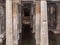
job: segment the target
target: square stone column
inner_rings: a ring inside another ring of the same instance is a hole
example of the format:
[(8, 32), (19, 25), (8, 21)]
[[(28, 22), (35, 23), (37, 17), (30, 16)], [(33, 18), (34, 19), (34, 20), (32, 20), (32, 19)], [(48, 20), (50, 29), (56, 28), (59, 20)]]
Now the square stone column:
[(12, 19), (12, 0), (6, 0), (6, 45), (13, 45), (13, 32)]
[(35, 22), (35, 33), (36, 45), (40, 45), (40, 1), (36, 1), (36, 9), (35, 7), (36, 11), (36, 16), (35, 19), (36, 17)]
[(12, 14), (13, 18), (13, 45), (18, 45), (19, 35), (18, 24), (18, 20), (19, 22), (18, 17), (18, 6), (19, 0), (13, 0), (13, 16)]
[(40, 31), (41, 37), (40, 35), (41, 39), (40, 45), (48, 45), (48, 25), (47, 21), (48, 23), (47, 16), (47, 1), (44, 0), (44, 1), (41, 0), (41, 33)]
[(20, 0), (6, 0), (6, 45), (18, 45), (18, 31), (17, 27), (18, 23), (18, 16), (17, 18), (18, 14), (18, 5), (17, 5), (19, 1)]

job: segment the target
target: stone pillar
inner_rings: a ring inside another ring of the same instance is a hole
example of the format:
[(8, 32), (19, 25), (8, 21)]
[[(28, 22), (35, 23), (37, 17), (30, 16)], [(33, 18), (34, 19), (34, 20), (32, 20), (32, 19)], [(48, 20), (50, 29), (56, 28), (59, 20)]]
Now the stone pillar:
[(40, 44), (43, 45), (48, 45), (48, 25), (47, 21), (48, 23), (47, 18), (47, 2), (45, 1), (41, 1), (41, 34), (40, 32), (41, 36), (41, 40)]
[(35, 26), (35, 30), (36, 28), (35, 33), (36, 45), (40, 45), (40, 1), (36, 1), (36, 15)]
[(18, 45), (19, 36), (18, 27), (18, 4), (19, 0), (13, 0), (13, 45)]
[(12, 0), (6, 0), (6, 45), (13, 45), (13, 30), (12, 27), (13, 29), (12, 22)]

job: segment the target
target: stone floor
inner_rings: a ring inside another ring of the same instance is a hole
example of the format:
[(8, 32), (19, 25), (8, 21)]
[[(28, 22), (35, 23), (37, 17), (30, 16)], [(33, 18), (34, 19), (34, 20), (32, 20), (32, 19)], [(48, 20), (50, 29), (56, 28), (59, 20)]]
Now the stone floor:
[[(20, 41), (19, 39), (19, 44), (17, 45), (35, 45), (35, 39), (33, 37), (34, 33), (32, 36), (31, 33), (29, 37), (28, 33), (26, 36), (26, 34), (22, 34), (25, 35)], [(50, 34), (49, 39), (50, 37), (49, 41), (49, 45), (60, 45), (60, 34), (55, 34), (54, 36)], [(5, 43), (5, 39), (4, 42), (1, 44), (0, 45), (7, 45)], [(30, 36), (31, 36), (31, 37), (30, 38)]]
[[(27, 25), (23, 27), (22, 32), (21, 38), (19, 42), (20, 43), (21, 41), (21, 44), (18, 45), (35, 45), (35, 42), (34, 33), (32, 33), (32, 30), (31, 30), (29, 25)], [(29, 29), (29, 30), (28, 31), (28, 29)]]

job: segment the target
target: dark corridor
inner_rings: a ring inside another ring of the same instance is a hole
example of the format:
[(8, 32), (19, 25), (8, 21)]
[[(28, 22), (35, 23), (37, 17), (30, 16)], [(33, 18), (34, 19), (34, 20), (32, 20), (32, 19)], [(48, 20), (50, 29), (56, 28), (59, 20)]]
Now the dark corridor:
[(21, 44), (19, 45), (35, 45), (35, 35), (36, 34), (32, 33), (33, 27), (31, 27), (31, 22), (32, 22), (30, 18), (31, 14), (31, 3), (24, 3), (22, 7), (22, 11), (23, 15), (22, 18), (23, 16), (22, 21), (22, 32), (21, 36), (22, 34), (21, 39)]
[(35, 42), (34, 33), (32, 33), (32, 31), (29, 25), (25, 25), (22, 30), (22, 45), (35, 45)]

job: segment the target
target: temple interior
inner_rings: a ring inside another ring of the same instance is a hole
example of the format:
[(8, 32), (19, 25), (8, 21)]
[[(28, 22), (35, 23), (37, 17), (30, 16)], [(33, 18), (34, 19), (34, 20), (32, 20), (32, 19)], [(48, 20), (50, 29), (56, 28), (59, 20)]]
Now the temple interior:
[[(60, 45), (60, 0), (56, 1), (52, 0), (46, 0), (44, 1), (40, 0), (42, 1), (38, 0), (29, 0), (31, 1), (27, 0), (21, 0), (17, 1), (19, 0), (16, 1), (12, 0), (14, 1), (10, 0), (0, 0), (0, 45), (9, 45), (7, 44), (12, 45), (43, 45), (45, 44), (43, 44), (44, 42), (46, 43), (45, 45), (55, 45)], [(44, 30), (46, 35), (46, 39), (45, 39), (45, 36), (44, 38), (45, 34), (44, 36), (43, 32), (44, 34)], [(46, 40), (47, 40), (49, 41), (47, 41), (46, 42), (44, 41)], [(11, 33), (11, 35), (8, 34)], [(45, 20), (42, 19), (44, 18)], [(43, 24), (43, 28), (42, 26)], [(42, 21), (43, 20), (43, 23)], [(45, 27), (47, 28), (44, 28)], [(10, 44), (11, 43), (13, 44)]]

